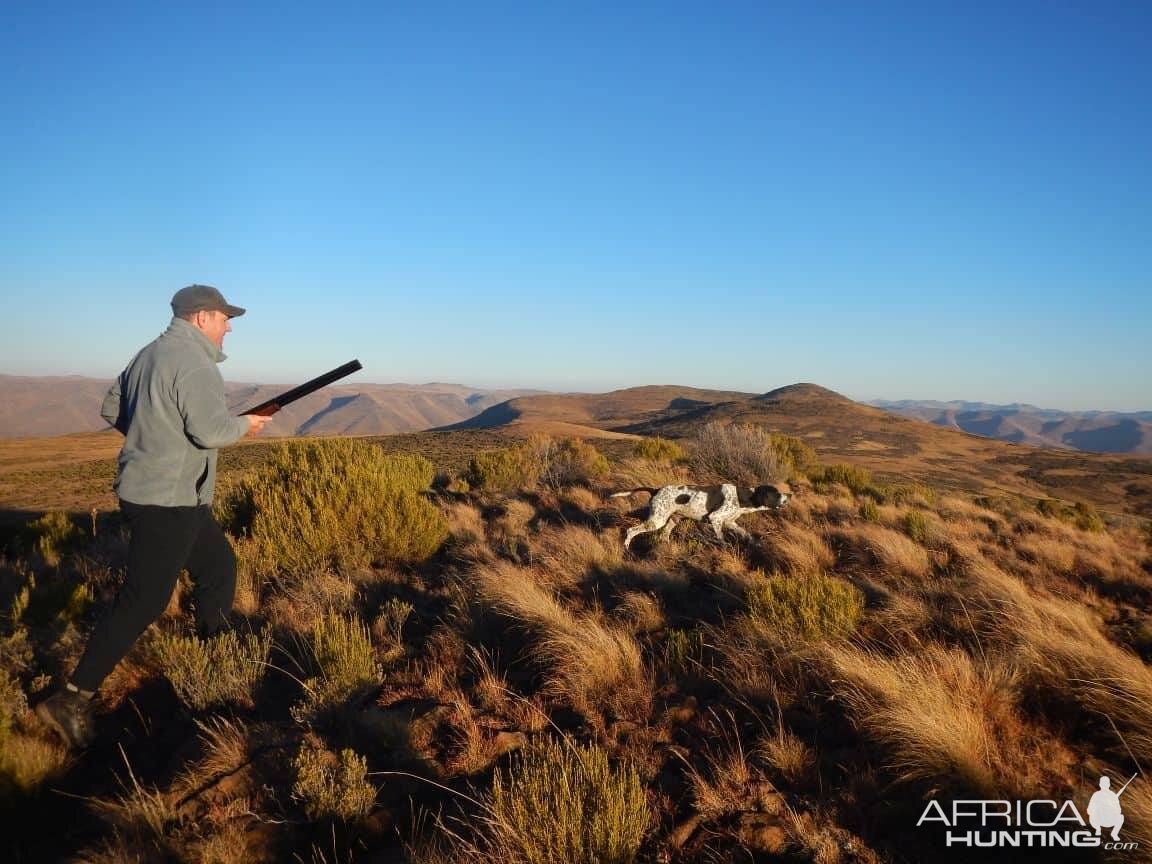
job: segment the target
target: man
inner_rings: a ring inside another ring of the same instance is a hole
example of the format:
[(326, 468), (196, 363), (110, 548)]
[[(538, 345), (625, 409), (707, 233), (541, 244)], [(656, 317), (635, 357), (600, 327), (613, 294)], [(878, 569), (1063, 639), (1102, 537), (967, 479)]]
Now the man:
[(198, 628), (207, 637), (225, 628), (234, 597), (236, 573), (234, 552), (211, 511), (218, 449), (261, 431), (269, 417), (231, 416), (226, 408), (223, 380), (216, 364), (226, 359), (222, 347), (232, 319), (246, 310), (229, 304), (215, 287), (193, 284), (177, 292), (170, 301), (174, 316), (167, 330), (135, 356), (106, 394), (100, 414), (125, 437), (114, 485), (130, 534), (126, 576), (113, 604), (93, 630), (85, 651), (67, 684), (38, 705), (37, 714), (71, 746), (86, 747), (93, 737), (90, 701), (103, 681), (141, 635), (165, 610), (182, 570), (187, 569), (194, 582), (193, 604)]

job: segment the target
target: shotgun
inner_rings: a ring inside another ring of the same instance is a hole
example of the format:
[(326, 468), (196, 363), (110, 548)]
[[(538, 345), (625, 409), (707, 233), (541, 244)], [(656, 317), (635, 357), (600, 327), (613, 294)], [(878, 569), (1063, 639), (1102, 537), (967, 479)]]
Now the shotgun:
[(287, 405), (361, 369), (363, 365), (357, 360), (353, 360), (285, 392), (243, 412), (241, 416), (248, 415), (271, 416)]

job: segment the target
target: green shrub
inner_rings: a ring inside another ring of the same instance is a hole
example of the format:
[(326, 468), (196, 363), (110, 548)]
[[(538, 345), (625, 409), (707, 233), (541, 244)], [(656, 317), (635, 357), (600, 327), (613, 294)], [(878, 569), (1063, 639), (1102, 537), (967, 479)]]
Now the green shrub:
[(548, 742), (514, 755), (508, 767), (495, 773), (486, 828), (489, 859), (515, 864), (628, 864), (635, 861), (642, 841), (651, 823), (651, 815), (637, 769), (626, 763), (613, 769), (605, 751), (593, 744), (578, 745), (568, 741)]
[(68, 755), (56, 743), (30, 733), (31, 715), (24, 692), (19, 682), (5, 671), (0, 670), (0, 802), (34, 792), (47, 780), (62, 771)]
[(483, 451), (474, 455), (464, 478), (471, 488), (491, 492), (512, 492), (533, 486), (539, 477), (540, 465), (535, 456), (527, 447), (522, 445), (517, 447)]
[(587, 483), (590, 479), (606, 474), (609, 469), (608, 460), (592, 445), (580, 439), (566, 438), (558, 441), (547, 436), (533, 436), (526, 445), (533, 457), (533, 461), (539, 466), (538, 481), (547, 487), (555, 490), (578, 483)]
[(1036, 510), (1043, 515), (1065, 521), (1070, 521), (1073, 515), (1072, 509), (1065, 503), (1055, 499), (1042, 499), (1036, 502)]
[(27, 527), (34, 549), (49, 566), (57, 566), (65, 555), (74, 550), (84, 538), (83, 532), (68, 514), (58, 511), (52, 511), (29, 523)]
[(389, 561), (416, 562), (428, 559), (447, 538), (446, 520), (439, 508), (421, 494), (432, 483), (433, 466), (421, 456), (409, 454), (385, 454), (379, 447), (349, 439), (329, 439), (283, 444), (262, 474), (243, 480), (220, 510), (232, 531), (250, 533), (249, 562), (259, 574), (279, 572), (300, 578), (324, 569), (347, 570)]
[(92, 587), (88, 584), (58, 573), (41, 574), (39, 581), (34, 573), (24, 573), (24, 582), (13, 599), (9, 614), (12, 625), (29, 624), (41, 626), (54, 621), (64, 623), (77, 621), (89, 608), (93, 599)]
[(897, 505), (916, 504), (933, 505), (938, 497), (935, 489), (925, 484), (917, 483), (900, 483), (891, 485), (886, 490), (886, 496), (890, 502)]
[(1096, 533), (1104, 533), (1107, 529), (1106, 523), (1095, 507), (1089, 503), (1080, 502), (1075, 505), (1073, 523), (1079, 530)]
[(825, 575), (800, 578), (772, 576), (749, 592), (747, 599), (750, 615), (758, 621), (783, 633), (814, 640), (844, 638), (853, 633), (863, 612), (864, 599), (861, 590), (841, 579)]
[(634, 456), (655, 461), (683, 462), (688, 460), (688, 454), (681, 445), (673, 441), (659, 437), (648, 437), (638, 440), (631, 451)]
[(906, 514), (904, 521), (904, 528), (909, 537), (918, 543), (922, 544), (926, 543), (934, 529), (934, 522), (924, 510), (912, 510)]
[(386, 661), (404, 654), (403, 629), (404, 625), (415, 608), (411, 603), (392, 597), (383, 604), (379, 613), (373, 623), (372, 632), (383, 645)]
[(817, 463), (817, 456), (816, 451), (799, 437), (773, 432), (771, 436), (771, 445), (782, 462), (791, 466), (792, 475), (806, 474), (809, 469)]
[(701, 661), (703, 654), (703, 632), (698, 626), (690, 629), (681, 629), (673, 628), (668, 630), (665, 641), (664, 648), (665, 661), (670, 671), (674, 674), (682, 674), (691, 670), (693, 664)]
[(701, 429), (692, 445), (692, 465), (697, 471), (727, 482), (751, 487), (770, 482), (788, 480), (794, 473), (792, 457), (798, 450), (799, 439), (773, 434), (759, 426), (748, 424), (726, 424), (714, 422), (706, 425)]
[(216, 706), (231, 705), (252, 709), (256, 689), (265, 672), (272, 641), (270, 631), (264, 630), (257, 634), (240, 635), (232, 630), (205, 640), (195, 636), (164, 633), (153, 642), (151, 649), (154, 658), (181, 700), (193, 710), (205, 710)]
[(516, 447), (483, 451), (472, 457), (464, 479), (470, 487), (488, 492), (506, 493), (533, 488), (539, 483), (553, 489), (584, 482), (604, 474), (609, 470), (609, 461), (590, 444), (580, 439), (570, 438), (557, 440), (547, 436), (534, 436)]
[(316, 674), (305, 682), (307, 696), (304, 705), (296, 712), (299, 719), (314, 718), (326, 711), (338, 707), (362, 689), (378, 685), (382, 670), (376, 661), (368, 627), (356, 617), (330, 613), (323, 616), (313, 627), (309, 647), (311, 668)]
[(302, 744), (293, 761), (294, 774), (293, 796), (310, 820), (337, 819), (351, 823), (359, 822), (370, 813), (375, 803), (377, 789), (367, 780), (367, 760), (350, 749), (342, 749), (338, 756), (324, 748), (313, 736), (309, 736)]
[(1037, 511), (1046, 516), (1057, 519), (1070, 524), (1081, 530), (1096, 533), (1103, 533), (1108, 529), (1104, 520), (1094, 505), (1084, 502), (1079, 502), (1071, 506), (1061, 501), (1054, 499), (1041, 499), (1036, 504)]
[(869, 471), (861, 466), (840, 463), (814, 468), (810, 471), (809, 477), (817, 487), (835, 484), (844, 485), (856, 494), (866, 494), (878, 500), (883, 501), (883, 493), (875, 494), (878, 490)]
[(875, 522), (880, 522), (880, 512), (877, 503), (870, 498), (861, 502), (859, 509), (859, 514), (864, 521)]

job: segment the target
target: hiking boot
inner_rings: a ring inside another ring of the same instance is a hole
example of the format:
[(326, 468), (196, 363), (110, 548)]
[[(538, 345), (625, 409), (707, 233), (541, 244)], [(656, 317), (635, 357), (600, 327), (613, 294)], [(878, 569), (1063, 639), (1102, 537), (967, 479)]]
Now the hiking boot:
[(38, 717), (58, 734), (69, 748), (84, 749), (91, 744), (95, 736), (90, 694), (62, 688), (37, 704), (35, 711)]

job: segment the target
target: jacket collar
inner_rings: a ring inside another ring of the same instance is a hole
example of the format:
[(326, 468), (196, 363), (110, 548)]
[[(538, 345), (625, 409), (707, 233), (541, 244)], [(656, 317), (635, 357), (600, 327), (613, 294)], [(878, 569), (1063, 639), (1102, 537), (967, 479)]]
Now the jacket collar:
[(181, 318), (173, 317), (165, 335), (170, 335), (181, 340), (191, 342), (202, 348), (214, 362), (218, 363), (228, 358), (216, 344), (197, 328)]

